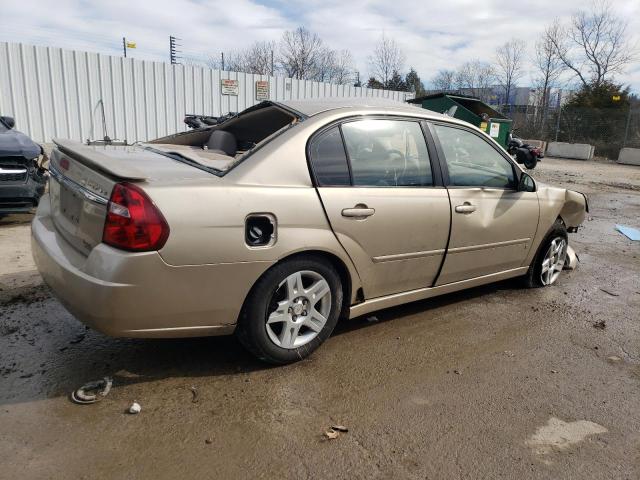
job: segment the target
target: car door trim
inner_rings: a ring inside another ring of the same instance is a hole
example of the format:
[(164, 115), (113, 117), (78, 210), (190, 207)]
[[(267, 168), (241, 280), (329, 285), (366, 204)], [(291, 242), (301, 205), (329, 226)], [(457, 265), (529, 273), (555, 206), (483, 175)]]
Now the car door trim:
[(528, 244), (531, 240), (531, 238), (525, 238), (521, 239), (517, 239), (505, 241), (486, 244), (475, 245), (459, 247), (456, 247), (448, 249), (448, 253), (456, 253), (469, 252), (487, 249), (497, 248), (507, 246), (523, 244)]
[(443, 255), (446, 251), (446, 249), (435, 249), (437, 250), (422, 251), (388, 255), (373, 257), (372, 259), (373, 263), (379, 263), (419, 258), (432, 256)]

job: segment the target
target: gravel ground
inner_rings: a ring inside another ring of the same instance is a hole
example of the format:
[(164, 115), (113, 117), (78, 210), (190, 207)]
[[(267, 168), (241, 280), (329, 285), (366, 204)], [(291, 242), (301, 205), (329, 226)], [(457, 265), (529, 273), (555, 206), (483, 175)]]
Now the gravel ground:
[[(636, 479), (640, 477), (640, 247), (613, 230), (617, 222), (640, 228), (640, 168), (608, 163), (545, 159), (533, 174), (538, 180), (586, 192), (592, 211), (584, 229), (569, 237), (582, 262), (576, 271), (564, 273), (553, 288), (523, 290), (512, 280), (376, 313), (376, 321), (361, 318), (340, 324), (332, 337), (308, 361), (273, 369), (250, 358), (232, 337), (161, 341), (114, 339), (86, 329), (63, 309), (42, 283), (30, 257), (28, 215), (0, 219), (0, 462), (3, 478), (39, 479), (44, 478), (381, 478), (515, 478)], [(112, 375), (115, 387), (103, 401), (86, 407), (70, 403), (69, 393), (86, 381)], [(333, 440), (325, 440), (322, 432), (335, 423), (350, 429)], [(139, 416), (124, 412), (134, 399), (143, 407)]]

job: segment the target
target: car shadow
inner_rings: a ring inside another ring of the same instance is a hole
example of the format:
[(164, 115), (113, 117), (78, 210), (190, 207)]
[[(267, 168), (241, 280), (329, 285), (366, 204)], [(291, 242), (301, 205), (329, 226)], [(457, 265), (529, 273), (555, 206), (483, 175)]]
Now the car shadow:
[[(172, 378), (183, 379), (187, 382), (202, 378), (249, 375), (254, 372), (283, 368), (305, 368), (304, 363), (283, 367), (270, 365), (256, 359), (244, 349), (234, 336), (175, 339), (123, 339), (109, 337), (87, 329), (62, 309), (52, 297), (43, 303), (49, 302), (62, 318), (60, 330), (51, 329), (51, 323), (42, 322), (44, 326), (39, 327), (41, 319), (37, 316), (51, 314), (51, 309), (45, 308), (34, 309), (28, 316), (35, 328), (30, 335), (15, 334), (16, 340), (4, 354), (5, 372), (0, 367), (0, 405), (5, 405), (65, 396), (85, 383), (108, 376), (114, 378), (114, 388), (119, 389), (133, 385), (160, 381)], [(474, 288), (375, 312), (369, 315), (339, 322), (333, 333), (336, 337), (383, 322), (397, 320), (419, 313), (474, 299), (497, 291), (518, 289), (511, 280)], [(378, 319), (375, 323), (366, 319), (373, 315)], [(13, 364), (13, 371), (5, 369)], [(314, 362), (313, 357), (304, 362)]]

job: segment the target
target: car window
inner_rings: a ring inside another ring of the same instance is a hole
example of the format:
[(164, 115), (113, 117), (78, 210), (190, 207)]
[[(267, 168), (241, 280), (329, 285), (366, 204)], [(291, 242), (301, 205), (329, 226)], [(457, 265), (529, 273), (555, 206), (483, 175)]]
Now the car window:
[(488, 142), (477, 135), (462, 129), (438, 125), (434, 126), (444, 154), (449, 174), (450, 184), (454, 186), (474, 186), (500, 188), (516, 188), (515, 175), (512, 164), (496, 151)]
[(372, 119), (345, 123), (341, 126), (351, 166), (354, 186), (432, 186), (433, 182), (430, 161), (424, 136), (419, 123), (414, 121)]
[(319, 135), (313, 142), (310, 149), (310, 155), (317, 182), (319, 186), (341, 186), (350, 185), (350, 178), (347, 160), (339, 128), (335, 127)]

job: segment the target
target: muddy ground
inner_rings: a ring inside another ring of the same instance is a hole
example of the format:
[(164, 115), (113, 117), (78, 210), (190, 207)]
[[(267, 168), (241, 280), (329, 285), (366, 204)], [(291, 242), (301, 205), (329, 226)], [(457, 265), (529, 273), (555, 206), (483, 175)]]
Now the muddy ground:
[[(515, 478), (636, 479), (640, 477), (640, 247), (613, 230), (617, 222), (640, 228), (640, 168), (606, 163), (545, 159), (534, 174), (537, 179), (587, 192), (592, 210), (584, 229), (570, 238), (582, 261), (578, 270), (564, 273), (554, 287), (524, 291), (513, 280), (377, 313), (377, 322), (361, 318), (340, 324), (333, 336), (308, 360), (278, 369), (261, 364), (245, 353), (233, 337), (161, 341), (112, 339), (89, 330), (73, 319), (43, 286), (30, 257), (28, 216), (12, 216), (0, 222), (0, 477), (31, 479), (54, 478), (382, 478)], [(69, 393), (83, 383), (107, 375), (114, 376), (114, 388), (102, 402), (85, 407), (70, 403)], [(338, 422), (350, 430), (331, 441), (322, 439), (324, 430)], [(143, 407), (140, 415), (127, 415), (124, 410), (136, 399)]]

